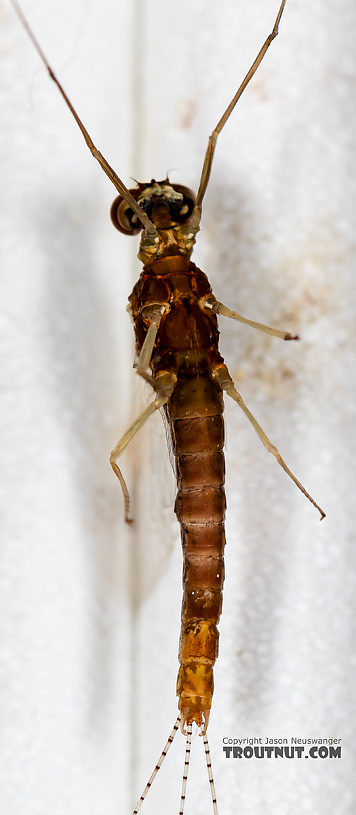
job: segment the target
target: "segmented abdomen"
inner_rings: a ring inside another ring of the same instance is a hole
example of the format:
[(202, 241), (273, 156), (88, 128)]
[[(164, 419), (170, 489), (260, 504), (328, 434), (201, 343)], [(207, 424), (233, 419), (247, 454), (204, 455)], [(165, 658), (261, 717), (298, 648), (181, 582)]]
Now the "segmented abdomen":
[(181, 376), (167, 407), (166, 413), (171, 425), (173, 447), (176, 459), (178, 488), (175, 509), (181, 528), (183, 556), (183, 596), (179, 659), (180, 665), (177, 682), (177, 691), (183, 726), (194, 721), (205, 729), (208, 722), (213, 690), (213, 668), (218, 652), (218, 632), (217, 628), (222, 606), (222, 589), (224, 578), (224, 565), (223, 554), (225, 541), (224, 526), (225, 506), (224, 477), (225, 473), (223, 447), (224, 437), (222, 393), (208, 372), (202, 376)]

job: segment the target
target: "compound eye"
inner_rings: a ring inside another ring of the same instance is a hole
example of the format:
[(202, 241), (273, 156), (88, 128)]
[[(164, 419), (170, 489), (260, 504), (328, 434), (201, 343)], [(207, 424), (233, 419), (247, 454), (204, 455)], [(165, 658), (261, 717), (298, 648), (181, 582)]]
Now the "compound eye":
[[(112, 222), (116, 229), (117, 229), (124, 234), (129, 235), (136, 235), (142, 230), (142, 224), (138, 217), (127, 202), (119, 195), (114, 201), (111, 207), (110, 215)], [(137, 199), (138, 190), (130, 190), (131, 195)]]
[(195, 195), (192, 190), (182, 185), (176, 184), (172, 184), (173, 189), (177, 192), (183, 194), (183, 200), (180, 206), (179, 211), (177, 214), (177, 220), (184, 223), (190, 216), (194, 208), (195, 200)]

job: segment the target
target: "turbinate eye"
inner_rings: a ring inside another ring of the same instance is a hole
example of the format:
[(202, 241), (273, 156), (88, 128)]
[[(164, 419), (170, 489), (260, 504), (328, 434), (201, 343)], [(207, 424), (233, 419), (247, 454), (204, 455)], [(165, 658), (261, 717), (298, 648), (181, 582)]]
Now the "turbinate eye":
[[(138, 217), (127, 202), (121, 196), (117, 196), (111, 207), (110, 214), (112, 222), (116, 229), (117, 229), (124, 234), (129, 235), (136, 235), (142, 230), (142, 224)], [(130, 191), (131, 195), (136, 199), (139, 190), (135, 189)]]
[(195, 200), (195, 195), (192, 190), (182, 185), (176, 184), (172, 184), (173, 189), (177, 192), (183, 194), (183, 200), (181, 205), (177, 213), (177, 219), (179, 223), (182, 219), (182, 223), (191, 215), (194, 208)]
[[(122, 233), (128, 235), (136, 235), (142, 230), (142, 224), (139, 218), (130, 205), (119, 195), (115, 199), (111, 207), (110, 214), (113, 225)], [(195, 200), (195, 194), (188, 188), (178, 184), (174, 184), (170, 186), (184, 197), (181, 203), (172, 201), (170, 205), (171, 218), (178, 223), (185, 223), (193, 211)], [(151, 196), (144, 197), (145, 184), (139, 184), (137, 188), (129, 190), (129, 191), (136, 201), (140, 195), (140, 205), (146, 212), (151, 219), (152, 203)], [(157, 183), (162, 187), (168, 182), (163, 180), (162, 182), (150, 182), (155, 184)]]

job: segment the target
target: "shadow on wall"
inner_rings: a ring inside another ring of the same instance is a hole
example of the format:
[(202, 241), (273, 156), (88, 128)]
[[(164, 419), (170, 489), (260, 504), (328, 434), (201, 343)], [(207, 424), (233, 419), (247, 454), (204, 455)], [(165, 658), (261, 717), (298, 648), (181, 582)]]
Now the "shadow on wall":
[(57, 427), (72, 480), (75, 507), (82, 530), (80, 544), (85, 547), (84, 562), (87, 568), (82, 581), (90, 586), (88, 611), (90, 630), (88, 675), (93, 691), (92, 712), (103, 715), (103, 705), (107, 707), (115, 670), (113, 663), (116, 654), (120, 603), (129, 603), (125, 553), (120, 543), (120, 530), (124, 526), (120, 490), (109, 465), (109, 453), (120, 427), (120, 383), (114, 377), (115, 372), (119, 376), (117, 311), (111, 305), (107, 280), (101, 282), (105, 269), (97, 268), (94, 242), (92, 236), (95, 225), (95, 213), (89, 194), (70, 192), (65, 200), (58, 195), (37, 205), (34, 220), (39, 242), (46, 260), (40, 316), (46, 341), (38, 352), (45, 356), (49, 380), (49, 390)]

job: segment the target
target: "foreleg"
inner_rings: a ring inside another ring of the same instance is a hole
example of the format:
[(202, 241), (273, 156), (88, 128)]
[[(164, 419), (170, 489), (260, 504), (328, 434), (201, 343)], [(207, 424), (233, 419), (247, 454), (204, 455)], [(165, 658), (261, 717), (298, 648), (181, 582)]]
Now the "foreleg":
[(128, 428), (110, 454), (110, 462), (113, 469), (120, 482), (121, 488), (123, 493), (125, 509), (125, 522), (130, 523), (129, 513), (130, 501), (128, 489), (122, 473), (117, 463), (118, 458), (150, 416), (167, 402), (171, 394), (176, 381), (175, 375), (168, 373), (163, 374), (155, 380), (147, 371), (152, 355), (160, 322), (167, 306), (158, 304), (145, 311), (150, 322), (144, 342), (142, 346), (136, 368), (138, 374), (151, 384), (157, 394), (155, 398)]

